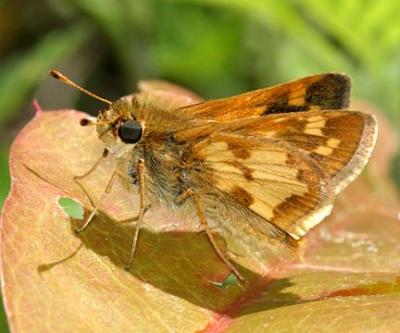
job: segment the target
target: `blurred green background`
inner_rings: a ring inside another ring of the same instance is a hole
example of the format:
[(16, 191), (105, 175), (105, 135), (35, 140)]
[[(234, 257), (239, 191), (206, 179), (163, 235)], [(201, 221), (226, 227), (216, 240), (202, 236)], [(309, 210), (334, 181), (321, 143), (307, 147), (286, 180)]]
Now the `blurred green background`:
[[(94, 114), (100, 106), (97, 102), (48, 78), (48, 69), (56, 67), (87, 88), (108, 99), (115, 99), (136, 89), (136, 84), (139, 79), (154, 78), (165, 79), (188, 87), (206, 98), (227, 96), (319, 72), (329, 71), (346, 72), (353, 78), (353, 96), (367, 101), (379, 107), (399, 130), (400, 116), (400, 2), (391, 0), (291, 0), (284, 1), (252, 0), (19, 0), (0, 1), (0, 209), (9, 189), (8, 150), (13, 139), (24, 124), (33, 116), (32, 99), (37, 97), (43, 109), (76, 108)], [(400, 184), (400, 157), (396, 158), (392, 167), (394, 179)], [(5, 317), (1, 327), (6, 331)]]

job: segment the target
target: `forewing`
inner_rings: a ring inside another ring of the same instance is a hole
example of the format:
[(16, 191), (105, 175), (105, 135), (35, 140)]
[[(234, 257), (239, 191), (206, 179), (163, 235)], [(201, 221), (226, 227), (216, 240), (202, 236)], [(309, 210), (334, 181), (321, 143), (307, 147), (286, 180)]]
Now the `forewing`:
[(311, 76), (268, 88), (257, 90), (232, 97), (208, 101), (182, 108), (187, 113), (192, 115), (193, 119), (202, 119), (222, 121), (226, 121), (243, 118), (257, 116), (286, 113), (294, 113), (314, 110), (348, 108), (351, 83), (349, 77), (343, 74), (333, 73), (326, 73)]
[(311, 228), (322, 220), (331, 210), (332, 189), (330, 179), (313, 159), (283, 143), (276, 140), (261, 140), (249, 139), (239, 135), (223, 133), (215, 133), (199, 143), (193, 149), (196, 153), (196, 158), (202, 161), (202, 171), (205, 179), (210, 180), (217, 189), (232, 198), (245, 209), (248, 209), (296, 239), (300, 238)]

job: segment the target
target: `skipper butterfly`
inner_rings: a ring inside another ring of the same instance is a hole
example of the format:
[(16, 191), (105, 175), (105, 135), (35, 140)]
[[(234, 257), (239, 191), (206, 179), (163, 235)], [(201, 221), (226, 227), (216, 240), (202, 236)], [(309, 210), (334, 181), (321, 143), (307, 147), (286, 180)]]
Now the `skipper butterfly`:
[[(140, 209), (127, 268), (132, 265), (141, 225), (147, 209), (153, 204), (164, 204), (174, 211), (193, 213), (206, 232), (213, 247), (222, 261), (229, 267), (239, 280), (243, 280), (241, 273), (220, 249), (209, 226), (210, 220), (248, 244), (264, 236), (270, 245), (279, 249), (293, 249), (299, 239), (331, 213), (334, 197), (359, 175), (368, 160), (376, 140), (377, 124), (374, 116), (362, 112), (349, 110), (350, 80), (346, 75), (334, 73), (318, 74), (269, 88), (257, 90), (232, 97), (208, 101), (180, 108), (159, 108), (147, 103), (143, 103), (133, 94), (112, 102), (83, 89), (59, 72), (54, 70), (50, 73), (58, 79), (106, 103), (108, 107), (100, 111), (95, 122), (83, 118), (81, 125), (95, 124), (99, 138), (105, 145), (104, 158), (109, 152), (117, 159), (117, 166), (110, 178), (105, 193), (109, 192), (116, 179), (122, 179), (132, 191), (139, 191)], [(83, 231), (91, 222), (103, 200), (103, 195), (90, 216), (78, 230)], [(87, 172), (75, 180), (85, 177), (96, 168), (101, 159)]]

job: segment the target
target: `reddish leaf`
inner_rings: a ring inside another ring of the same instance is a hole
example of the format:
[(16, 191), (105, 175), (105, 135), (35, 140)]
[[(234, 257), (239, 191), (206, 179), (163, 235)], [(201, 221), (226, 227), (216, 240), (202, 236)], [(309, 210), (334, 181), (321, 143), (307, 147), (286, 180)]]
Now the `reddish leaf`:
[[(72, 221), (58, 204), (59, 197), (70, 197), (82, 202), (88, 216), (92, 207), (71, 177), (84, 173), (101, 154), (103, 148), (92, 127), (79, 127), (79, 120), (86, 115), (76, 111), (40, 112), (21, 132), (12, 146), (10, 161), (12, 188), (2, 213), (1, 246), (3, 293), (10, 326), (13, 332), (123, 332), (281, 332), (286, 331), (323, 332), (391, 332), (400, 327), (398, 308), (400, 304), (400, 244), (399, 200), (393, 186), (387, 178), (388, 144), (394, 141), (388, 126), (380, 127), (385, 136), (380, 138), (370, 168), (338, 198), (333, 214), (305, 238), (300, 248), (301, 258), (299, 263), (273, 265), (265, 274), (250, 258), (240, 259), (249, 283), (242, 289), (235, 285), (220, 289), (214, 282), (221, 282), (229, 273), (212, 250), (205, 235), (197, 232), (197, 221), (182, 221), (162, 208), (152, 209), (146, 216), (146, 227), (142, 230), (133, 268), (129, 273), (122, 268), (128, 256), (134, 226), (119, 221), (135, 215), (138, 198), (117, 184), (102, 207), (101, 212), (85, 232), (77, 234), (72, 230), (78, 221)], [(141, 97), (162, 105), (178, 106), (199, 101), (196, 97), (181, 96), (183, 90), (166, 91), (150, 84)], [(108, 159), (95, 173), (83, 181), (95, 202), (100, 197), (113, 167), (113, 159)]]

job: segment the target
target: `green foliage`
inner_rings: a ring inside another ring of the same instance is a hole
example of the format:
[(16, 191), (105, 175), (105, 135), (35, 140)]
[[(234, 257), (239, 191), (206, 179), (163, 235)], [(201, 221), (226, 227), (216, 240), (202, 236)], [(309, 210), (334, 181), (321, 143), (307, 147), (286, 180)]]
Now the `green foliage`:
[(49, 67), (60, 61), (63, 57), (67, 57), (77, 52), (89, 35), (90, 28), (86, 23), (72, 26), (60, 31), (54, 31), (49, 33), (45, 36), (30, 50), (19, 55), (15, 55), (3, 61), (0, 72), (0, 124), (5, 123), (13, 114), (17, 110), (25, 103), (25, 99), (28, 94), (48, 72)]
[[(395, 120), (400, 103), (396, 87), (400, 85), (399, 50), (400, 32), (400, 3), (388, 0), (373, 2), (356, 0), (326, 1), (305, 0), (291, 1), (191, 0), (140, 0), (136, 1), (100, 0), (53, 0), (47, 5), (55, 20), (63, 22), (63, 27), (54, 32), (54, 23), (47, 26), (48, 32), (38, 34), (37, 41), (28, 47), (23, 44), (23, 51), (12, 52), (1, 60), (0, 101), (0, 123), (13, 116), (31, 96), (34, 89), (45, 76), (49, 67), (62, 63), (68, 58), (72, 65), (87, 47), (89, 37), (96, 42), (101, 64), (105, 62), (112, 63), (113, 69), (94, 68), (89, 65), (80, 70), (89, 72), (81, 75), (107, 92), (107, 79), (116, 80), (123, 91), (130, 92), (138, 79), (149, 77), (162, 77), (193, 87), (208, 97), (231, 94), (312, 73), (324, 71), (341, 71), (349, 73), (353, 77), (356, 95), (378, 104)], [(98, 78), (106, 83), (97, 82)]]
[(0, 150), (0, 202), (0, 207), (2, 207), (4, 201), (9, 189), (10, 182), (8, 163), (8, 151), (9, 150), (4, 147)]
[(400, 55), (400, 3), (388, 0), (374, 2), (357, 0), (327, 1), (306, 0), (292, 1), (278, 1), (202, 0), (189, 1), (173, 0), (177, 3), (194, 3), (220, 6), (222, 11), (227, 8), (234, 9), (246, 14), (248, 19), (264, 27), (263, 33), (272, 33), (280, 36), (272, 44), (264, 44), (261, 36), (247, 36), (259, 38), (259, 49), (261, 57), (266, 61), (261, 77), (271, 69), (268, 49), (274, 49), (273, 53), (278, 54), (279, 58), (275, 64), (279, 79), (290, 79), (298, 76), (320, 71), (341, 71), (349, 73), (353, 78), (356, 95), (380, 106), (394, 119), (399, 119), (400, 98), (397, 91), (400, 84), (400, 64), (398, 60)]

